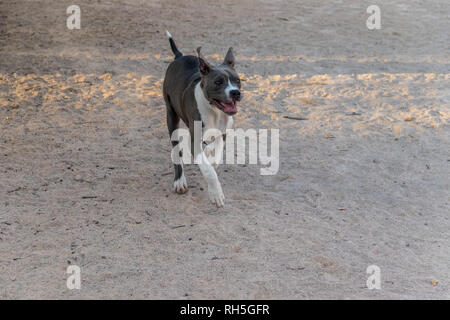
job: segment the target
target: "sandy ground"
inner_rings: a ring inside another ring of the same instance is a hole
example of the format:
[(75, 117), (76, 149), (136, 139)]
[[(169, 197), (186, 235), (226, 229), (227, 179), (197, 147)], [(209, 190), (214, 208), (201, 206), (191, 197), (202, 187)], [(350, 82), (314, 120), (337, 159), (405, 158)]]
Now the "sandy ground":
[[(448, 0), (424, 1), (375, 1), (381, 8), (382, 30), (369, 31), (366, 27), (368, 1), (291, 1), (226, 0), (218, 2), (194, 0), (76, 1), (81, 6), (81, 30), (67, 30), (65, 9), (75, 1), (7, 1), (0, 1), (0, 298), (149, 298), (200, 299), (218, 298), (267, 299), (354, 298), (358, 299), (427, 298), (450, 299), (450, 216), (449, 212), (450, 140), (450, 25)], [(229, 46), (236, 48), (237, 69), (242, 75), (245, 98), (235, 120), (238, 128), (278, 128), (280, 132), (280, 170), (275, 176), (259, 176), (259, 165), (224, 165), (217, 170), (227, 199), (225, 209), (217, 209), (209, 203), (205, 184), (197, 167), (188, 165), (187, 178), (191, 191), (181, 196), (171, 192), (172, 169), (161, 84), (171, 54), (163, 29), (170, 29), (183, 53), (191, 53), (199, 44), (211, 62), (219, 63)], [(70, 264), (81, 266), (82, 289), (69, 291), (66, 287), (66, 267)], [(366, 268), (373, 263), (381, 268), (382, 290), (366, 289)], [(303, 121), (287, 119), (283, 116), (305, 117)]]

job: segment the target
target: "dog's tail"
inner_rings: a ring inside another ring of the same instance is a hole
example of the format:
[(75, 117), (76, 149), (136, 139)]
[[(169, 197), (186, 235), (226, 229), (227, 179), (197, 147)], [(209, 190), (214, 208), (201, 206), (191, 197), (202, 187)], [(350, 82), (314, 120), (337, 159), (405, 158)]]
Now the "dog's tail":
[(183, 55), (178, 49), (176, 46), (171, 34), (166, 29), (166, 35), (168, 36), (172, 52), (175, 54), (175, 60)]

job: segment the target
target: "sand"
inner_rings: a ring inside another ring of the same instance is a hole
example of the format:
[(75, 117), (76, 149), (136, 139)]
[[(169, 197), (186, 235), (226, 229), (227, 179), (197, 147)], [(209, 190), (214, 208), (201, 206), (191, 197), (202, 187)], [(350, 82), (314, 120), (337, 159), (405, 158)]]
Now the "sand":
[[(84, 298), (155, 299), (378, 299), (450, 299), (450, 216), (449, 212), (450, 140), (450, 29), (448, 1), (376, 1), (381, 8), (382, 30), (367, 30), (367, 7), (374, 3), (362, 1), (283, 1), (229, 0), (217, 2), (193, 0), (173, 1), (76, 1), (81, 8), (81, 30), (67, 30), (65, 1), (1, 1), (0, 7), (0, 299), (69, 299)], [(223, 165), (217, 170), (226, 198), (225, 208), (219, 210), (209, 203), (205, 182), (196, 166), (187, 166), (188, 194), (178, 195), (172, 192), (172, 167), (161, 87), (165, 69), (172, 58), (164, 30), (169, 29), (182, 52), (189, 55), (199, 45), (211, 63), (220, 63), (229, 46), (234, 46), (245, 97), (235, 120), (236, 128), (280, 129), (280, 171), (274, 176), (260, 176), (258, 165)], [(65, 270), (69, 264), (81, 267), (81, 290), (67, 290)], [(366, 268), (372, 264), (381, 268), (381, 290), (368, 290)], [(307, 118), (299, 121), (285, 116)]]

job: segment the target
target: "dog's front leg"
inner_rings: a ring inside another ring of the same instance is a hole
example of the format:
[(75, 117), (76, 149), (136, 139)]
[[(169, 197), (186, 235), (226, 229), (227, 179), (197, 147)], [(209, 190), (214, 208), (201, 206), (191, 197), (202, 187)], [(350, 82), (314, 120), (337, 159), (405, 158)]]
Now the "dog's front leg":
[[(210, 201), (218, 207), (223, 207), (225, 199), (220, 182), (219, 182), (217, 174), (214, 168), (208, 160), (203, 150), (201, 145), (199, 145), (197, 150), (193, 150), (194, 157), (195, 161), (198, 165), (202, 174), (206, 181), (208, 186), (208, 190)], [(191, 142), (194, 143), (194, 141)]]
[[(224, 136), (220, 135), (216, 137), (215, 137), (214, 141), (207, 145), (204, 149), (205, 154), (210, 161), (209, 161), (216, 169), (223, 161), (223, 156), (224, 142), (223, 137)], [(212, 156), (212, 153), (214, 153), (214, 156)]]

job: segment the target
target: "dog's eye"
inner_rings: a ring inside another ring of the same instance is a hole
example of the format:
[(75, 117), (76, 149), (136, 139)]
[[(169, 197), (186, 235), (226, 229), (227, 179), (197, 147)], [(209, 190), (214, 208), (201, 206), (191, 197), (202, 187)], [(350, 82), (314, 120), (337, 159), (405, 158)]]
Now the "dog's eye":
[(223, 79), (219, 79), (215, 81), (216, 86), (217, 85), (219, 85), (223, 84)]
[(239, 78), (237, 79), (236, 80), (237, 85), (238, 84), (242, 83), (241, 82)]

